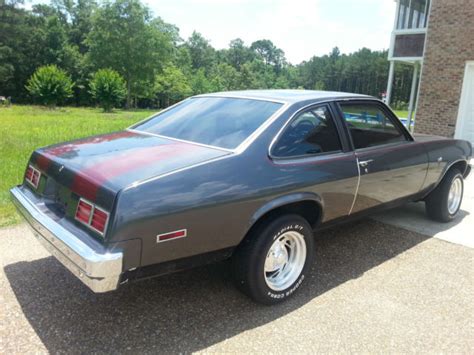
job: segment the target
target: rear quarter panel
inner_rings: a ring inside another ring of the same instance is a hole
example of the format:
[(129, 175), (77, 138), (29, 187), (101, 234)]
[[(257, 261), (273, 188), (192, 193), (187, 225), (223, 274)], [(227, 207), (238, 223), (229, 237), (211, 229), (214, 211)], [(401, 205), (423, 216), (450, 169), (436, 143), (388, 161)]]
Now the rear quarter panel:
[[(227, 248), (235, 247), (242, 240), (260, 212), (268, 205), (273, 207), (272, 201), (279, 201), (295, 195), (321, 202), (325, 210), (324, 221), (347, 215), (354, 197), (357, 169), (352, 160), (340, 160), (332, 164), (323, 164), (319, 166), (282, 166), (274, 164), (266, 158), (262, 159), (245, 156), (225, 158), (124, 190), (118, 197), (112, 233), (114, 241), (138, 238), (142, 240), (142, 266), (163, 262)], [(187, 237), (160, 243), (156, 239), (157, 235), (174, 231), (187, 228)]]
[[(110, 242), (137, 238), (142, 240), (141, 266), (154, 264), (187, 257), (237, 246), (247, 233), (259, 212), (272, 205), (274, 201), (284, 200), (289, 196), (300, 195), (320, 201), (326, 214), (322, 217), (327, 220), (345, 215), (349, 212), (354, 196), (357, 180), (357, 166), (354, 158), (351, 154), (333, 161), (319, 161), (312, 164), (277, 164), (268, 157), (268, 146), (283, 122), (275, 122), (259, 139), (241, 154), (234, 154), (197, 166), (161, 177), (124, 189), (118, 196), (114, 214)], [(187, 228), (187, 237), (158, 243), (156, 239), (157, 235), (174, 231)], [(289, 116), (283, 116), (279, 119), (285, 121)]]

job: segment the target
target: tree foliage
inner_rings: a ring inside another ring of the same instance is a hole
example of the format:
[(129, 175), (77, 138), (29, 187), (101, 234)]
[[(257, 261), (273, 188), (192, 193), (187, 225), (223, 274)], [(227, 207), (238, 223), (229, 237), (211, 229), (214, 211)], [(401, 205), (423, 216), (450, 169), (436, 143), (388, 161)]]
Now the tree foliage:
[[(38, 67), (52, 64), (67, 72), (75, 83), (71, 102), (80, 105), (89, 105), (96, 102), (90, 91), (88, 82), (91, 76), (100, 69), (109, 68), (120, 74), (125, 80), (127, 93), (126, 106), (165, 106), (190, 95), (222, 90), (271, 89), (283, 88), (345, 91), (379, 96), (386, 88), (389, 64), (387, 60), (387, 51), (375, 51), (365, 48), (351, 54), (342, 54), (337, 47), (326, 55), (316, 56), (295, 65), (288, 63), (284, 51), (267, 39), (261, 39), (247, 45), (240, 37), (230, 41), (228, 48), (216, 50), (205, 37), (195, 30), (188, 39), (182, 39), (176, 26), (166, 22), (160, 17), (154, 17), (148, 8), (139, 0), (53, 0), (48, 4), (42, 3), (32, 5), (31, 10), (21, 6), (22, 0), (8, 0), (0, 4), (0, 96), (12, 96), (14, 102), (28, 102), (31, 98), (26, 89), (28, 79)], [(396, 64), (393, 101), (403, 103), (408, 101), (412, 72), (411, 65)]]
[(149, 9), (137, 0), (118, 0), (114, 2), (106, 2), (97, 12), (92, 21), (92, 28), (86, 40), (89, 47), (89, 58), (95, 67), (108, 67), (114, 69), (124, 77), (127, 84), (127, 107), (131, 106), (132, 100), (141, 94), (141, 88), (143, 84), (152, 82), (157, 71), (166, 60), (171, 48), (166, 36), (153, 21)]
[(187, 79), (183, 72), (177, 67), (173, 65), (169, 65), (162, 70), (164, 71), (156, 76), (154, 90), (159, 100), (161, 105), (165, 107), (182, 99), (192, 94), (192, 91)]
[(32, 76), (29, 80), (26, 87), (30, 94), (41, 103), (48, 106), (53, 107), (64, 102), (68, 98), (72, 96), (73, 90), (72, 92), (73, 83), (71, 79), (64, 70), (59, 69), (56, 65), (41, 66)]
[(208, 40), (203, 37), (200, 33), (194, 31), (190, 37), (184, 45), (188, 50), (190, 55), (192, 68), (196, 70), (204, 69), (207, 73), (211, 68), (216, 60), (216, 54), (214, 48), (210, 44)]
[(105, 112), (109, 112), (123, 100), (126, 94), (126, 87), (124, 79), (115, 71), (111, 69), (99, 69), (92, 77), (89, 83), (90, 91), (94, 99), (98, 102)]
[(286, 65), (285, 55), (283, 51), (275, 46), (272, 41), (268, 40), (259, 40), (252, 43), (250, 49), (254, 51), (263, 61), (266, 65), (270, 65), (276, 67), (274, 68), (280, 69), (285, 63)]

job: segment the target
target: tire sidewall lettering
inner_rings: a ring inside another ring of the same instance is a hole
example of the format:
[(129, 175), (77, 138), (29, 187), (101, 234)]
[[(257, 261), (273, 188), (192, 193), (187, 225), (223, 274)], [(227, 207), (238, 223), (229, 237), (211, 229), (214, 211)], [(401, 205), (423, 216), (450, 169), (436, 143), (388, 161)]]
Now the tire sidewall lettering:
[[(303, 269), (302, 274), (298, 278), (289, 288), (281, 292), (276, 292), (269, 289), (267, 293), (268, 296), (273, 299), (282, 299), (291, 296), (301, 285), (305, 277)], [(306, 235), (304, 226), (297, 224), (289, 224), (278, 231), (272, 238), (272, 242), (279, 238), (283, 233), (290, 231), (294, 231), (298, 232), (302, 234), (306, 241)]]
[(301, 274), (297, 281), (288, 289), (282, 292), (278, 292), (268, 291), (267, 294), (270, 298), (277, 299), (282, 299), (291, 296), (301, 285), (305, 278), (305, 274)]
[[(291, 224), (281, 229), (280, 230), (280, 231), (273, 236), (273, 241), (280, 237), (282, 234), (291, 230), (297, 231), (298, 232), (302, 232), (304, 229), (304, 227), (298, 224)], [(304, 236), (306, 235), (304, 233), (300, 233)]]

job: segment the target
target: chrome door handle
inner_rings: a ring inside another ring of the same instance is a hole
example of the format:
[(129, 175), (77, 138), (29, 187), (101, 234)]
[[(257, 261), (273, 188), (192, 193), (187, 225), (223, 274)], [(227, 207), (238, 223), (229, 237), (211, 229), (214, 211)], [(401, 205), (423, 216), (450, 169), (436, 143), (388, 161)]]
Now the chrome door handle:
[(370, 163), (374, 161), (373, 159), (368, 159), (370, 160), (360, 161), (359, 160), (359, 165), (362, 167), (367, 167)]

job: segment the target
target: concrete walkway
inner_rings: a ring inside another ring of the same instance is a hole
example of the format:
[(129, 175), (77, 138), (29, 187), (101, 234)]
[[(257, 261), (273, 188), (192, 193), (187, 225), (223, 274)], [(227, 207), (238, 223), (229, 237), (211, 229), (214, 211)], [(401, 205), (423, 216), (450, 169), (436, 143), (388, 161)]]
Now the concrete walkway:
[(423, 202), (409, 204), (400, 208), (384, 212), (375, 216), (376, 220), (424, 235), (454, 243), (474, 248), (474, 171), (466, 180), (464, 184), (464, 196), (459, 216), (455, 221), (446, 224), (442, 223), (438, 223), (428, 219), (425, 213), (425, 207)]

